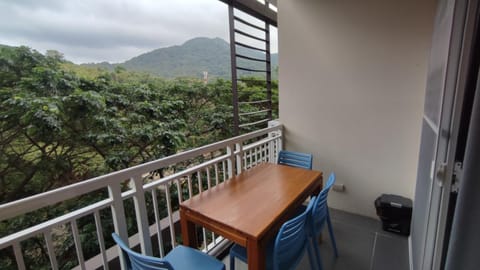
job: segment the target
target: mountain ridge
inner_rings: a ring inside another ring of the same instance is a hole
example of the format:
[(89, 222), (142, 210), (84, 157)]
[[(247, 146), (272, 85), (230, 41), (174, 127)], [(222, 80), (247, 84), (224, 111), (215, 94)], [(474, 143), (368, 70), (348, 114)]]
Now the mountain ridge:
[[(181, 77), (195, 77), (202, 78), (204, 71), (208, 72), (208, 77), (230, 78), (230, 44), (221, 38), (215, 38), (197, 37), (186, 41), (180, 45), (176, 45), (160, 48), (141, 54), (123, 62), (114, 64), (106, 62), (81, 64), (83, 66), (114, 70), (118, 65), (128, 70), (134, 71), (151, 73), (157, 76), (168, 78)], [(264, 70), (266, 65), (262, 62), (239, 60), (237, 65), (248, 68)], [(247, 56), (259, 59), (264, 59), (265, 57), (263, 53), (248, 49), (238, 48), (240, 53)], [(272, 71), (275, 71), (278, 63), (278, 54), (271, 54)], [(241, 72), (240, 75), (256, 75), (253, 73)], [(275, 72), (271, 72), (275, 78), (276, 76)]]

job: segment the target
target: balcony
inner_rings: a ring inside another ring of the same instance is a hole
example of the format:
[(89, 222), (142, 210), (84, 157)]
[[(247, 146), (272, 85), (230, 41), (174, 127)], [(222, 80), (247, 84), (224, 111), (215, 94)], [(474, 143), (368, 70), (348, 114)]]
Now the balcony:
[[(26, 259), (32, 252), (25, 243), (36, 241), (39, 247), (44, 249), (36, 254), (44, 257), (48, 263), (42, 267), (57, 269), (71, 268), (76, 269), (117, 269), (119, 265), (118, 248), (110, 240), (110, 232), (115, 231), (129, 240), (130, 246), (145, 254), (162, 257), (173, 247), (181, 243), (178, 207), (181, 202), (229, 179), (233, 175), (263, 162), (275, 162), (283, 143), (283, 125), (273, 120), (268, 128), (161, 159), (57, 189), (0, 206), (2, 221), (17, 218), (43, 208), (53, 207), (65, 201), (77, 200), (89, 194), (103, 194), (98, 192), (104, 190), (107, 197), (89, 205), (83, 205), (62, 215), (44, 220), (36, 225), (5, 236), (0, 239), (1, 254), (12, 259), (11, 269), (27, 269)], [(406, 239), (380, 231), (380, 223), (376, 220), (332, 209), (332, 218), (342, 256), (337, 260), (333, 260), (331, 247), (327, 244), (322, 246), (322, 252), (326, 269), (380, 269), (394, 256), (404, 268), (408, 259)], [(197, 230), (197, 238), (201, 239), (199, 249), (210, 254), (222, 256), (231, 242), (202, 228)], [(66, 253), (62, 253), (62, 240), (73, 240), (74, 254), (68, 253), (69, 257), (65, 259)], [(86, 235), (94, 236), (98, 252), (91, 252), (91, 246), (86, 255), (85, 241)], [(379, 254), (386, 245), (396, 247), (396, 253), (388, 253)], [(311, 269), (305, 257), (298, 269)], [(241, 262), (236, 262), (238, 269), (245, 269), (246, 265)], [(127, 225), (133, 222), (136, 228), (128, 230)], [(157, 174), (163, 168), (164, 175)], [(228, 257), (223, 260), (228, 266)]]
[[(275, 162), (278, 151), (284, 147), (294, 150), (315, 153), (314, 168), (326, 171), (335, 171), (347, 189), (344, 193), (333, 193), (329, 198), (329, 206), (343, 211), (332, 211), (335, 231), (339, 239), (340, 259), (332, 262), (327, 239), (323, 252), (327, 269), (391, 269), (396, 266), (418, 270), (445, 268), (447, 257), (452, 260), (450, 269), (478, 269), (478, 235), (475, 230), (478, 219), (478, 195), (466, 192), (455, 214), (455, 200), (447, 196), (456, 192), (461, 197), (462, 187), (454, 191), (454, 179), (463, 173), (461, 166), (454, 170), (452, 154), (465, 155), (474, 149), (475, 143), (467, 144), (468, 129), (474, 96), (476, 80), (469, 77), (478, 72), (478, 64), (472, 52), (478, 51), (478, 24), (478, 5), (461, 1), (390, 2), (377, 0), (366, 2), (344, 1), (279, 1), (280, 71), (280, 124), (258, 131), (86, 181), (0, 206), (0, 220), (20, 218), (30, 212), (53, 207), (62, 202), (78, 201), (92, 193), (101, 195), (96, 203), (79, 206), (58, 216), (49, 217), (30, 228), (23, 228), (0, 239), (1, 255), (12, 259), (12, 269), (30, 266), (28, 258), (33, 255), (43, 256), (45, 264), (37, 267), (93, 269), (98, 268), (116, 268), (118, 251), (109, 238), (109, 232), (117, 231), (142, 253), (162, 256), (181, 241), (177, 212), (179, 203), (261, 162)], [(412, 237), (407, 239), (394, 237), (379, 231), (372, 201), (381, 193), (395, 193), (415, 199)], [(228, 241), (204, 229), (199, 229), (200, 249), (216, 255)], [(92, 233), (86, 236), (96, 238), (96, 247), (85, 247), (82, 231), (87, 223)], [(69, 243), (73, 254), (68, 266), (60, 254), (64, 243)], [(440, 159), (439, 148), (449, 159), (444, 165)], [(478, 190), (470, 178), (468, 190)], [(29, 249), (25, 243), (33, 240), (35, 249)], [(300, 269), (309, 269), (304, 260)], [(409, 266), (401, 265), (408, 256)], [(426, 63), (431, 53), (431, 67)], [(436, 9), (439, 14), (434, 24)], [(467, 264), (472, 267), (454, 267)]]

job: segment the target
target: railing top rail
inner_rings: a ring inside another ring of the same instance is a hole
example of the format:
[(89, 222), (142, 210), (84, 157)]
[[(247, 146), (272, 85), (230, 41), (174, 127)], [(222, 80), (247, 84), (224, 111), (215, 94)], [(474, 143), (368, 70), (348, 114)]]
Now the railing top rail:
[(275, 131), (279, 130), (283, 127), (282, 123), (275, 126), (263, 129), (207, 145), (149, 162), (97, 177), (56, 189), (4, 204), (0, 205), (0, 221), (9, 219), (13, 217), (28, 213), (59, 202), (74, 198), (93, 191), (108, 187), (109, 185), (133, 178), (133, 177), (178, 163), (198, 156), (204, 153), (212, 152), (231, 145), (240, 144), (245, 141)]

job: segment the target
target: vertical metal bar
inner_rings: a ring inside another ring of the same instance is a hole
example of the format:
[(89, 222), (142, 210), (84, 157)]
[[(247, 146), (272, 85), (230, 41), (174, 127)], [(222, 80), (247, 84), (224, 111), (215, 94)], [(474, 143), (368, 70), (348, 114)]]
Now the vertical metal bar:
[(202, 230), (203, 234), (203, 238), (205, 249), (205, 251), (208, 251), (208, 243), (206, 235), (206, 230), (203, 226)]
[(131, 179), (131, 183), (135, 192), (133, 196), (134, 202), (136, 219), (137, 223), (139, 238), (142, 251), (143, 254), (151, 256), (153, 255), (150, 237), (148, 217), (147, 212), (145, 198), (145, 193), (143, 189), (143, 180), (141, 176), (136, 176)]
[(77, 220), (73, 220), (70, 222), (76, 250), (78, 260), (80, 268), (81, 269), (83, 270), (86, 269), (85, 264), (81, 242), (79, 235), (78, 227), (76, 221)]
[(212, 239), (215, 246), (217, 242), (216, 239), (215, 233), (211, 232), (213, 233), (211, 233), (212, 237)]
[[(122, 196), (121, 195), (121, 190), (119, 184), (113, 184), (108, 186), (109, 194), (110, 199), (111, 198), (112, 202), (111, 207), (112, 215), (115, 231), (120, 237), (124, 242), (128, 244), (128, 235), (127, 231), (125, 214)], [(126, 264), (126, 260), (123, 255), (122, 249), (118, 246), (118, 253), (120, 256), (121, 269), (124, 270), (128, 269)]]
[(232, 92), (233, 114), (233, 132), (234, 136), (239, 135), (239, 113), (238, 102), (237, 69), (236, 56), (235, 33), (234, 10), (233, 5), (229, 5), (228, 9), (229, 15), (229, 28), (230, 42), (231, 64), (231, 70)]
[(99, 213), (98, 210), (94, 212), (94, 216), (97, 234), (98, 241), (102, 259), (104, 270), (108, 270), (108, 260), (107, 260), (105, 244), (104, 239), (102, 226), (101, 222), (101, 218)]
[(222, 161), (222, 165), (223, 177), (223, 181), (226, 181), (227, 180), (227, 176), (226, 163), (228, 161)]
[(215, 173), (215, 185), (218, 185), (219, 181), (219, 176), (218, 163), (215, 163), (214, 167)]
[(178, 179), (175, 180), (177, 188), (177, 192), (179, 204), (181, 204), (183, 200), (182, 195), (183, 197), (183, 191), (181, 187), (180, 180)]
[(166, 199), (168, 215), (169, 225), (171, 240), (172, 247), (173, 249), (176, 245), (175, 232), (173, 217), (173, 213), (171, 203), (171, 198), (168, 184), (165, 184)]
[(207, 184), (209, 190), (211, 187), (211, 179), (210, 174), (210, 170), (207, 166), (206, 170)]
[(50, 228), (49, 230), (43, 233), (47, 248), (48, 255), (50, 260), (51, 266), (53, 270), (57, 270), (58, 268), (58, 263), (56, 258), (55, 251), (52, 240), (51, 232)]
[(192, 176), (188, 175), (187, 178), (189, 193), (189, 198), (191, 198), (193, 194), (193, 189), (191, 177)]
[(246, 153), (243, 155), (243, 159), (244, 165), (242, 165), (246, 168), (248, 168), (248, 158), (247, 160), (248, 156), (248, 153)]
[(243, 151), (243, 147), (241, 143), (237, 143), (235, 144), (236, 150), (235, 152), (239, 152), (236, 155), (236, 175), (240, 174), (243, 170), (242, 161), (242, 157), (244, 153)]
[(159, 211), (157, 195), (156, 191), (156, 187), (151, 191), (152, 195), (152, 200), (154, 208), (154, 212), (155, 220), (157, 231), (157, 239), (159, 244), (160, 256), (160, 257), (164, 257), (164, 251), (163, 238), (161, 224), (161, 219)]
[(199, 193), (203, 192), (203, 185), (201, 175), (200, 169), (198, 172), (197, 170), (197, 180), (199, 187)]
[(227, 179), (228, 179), (232, 178), (235, 174), (235, 145), (231, 145), (227, 146), (227, 153), (228, 157), (227, 162)]
[[(270, 26), (271, 25), (266, 22), (265, 23), (265, 44), (266, 54), (266, 80), (267, 100), (268, 100), (267, 107), (269, 110), (267, 114), (268, 120), (272, 120), (272, 100), (271, 79), (272, 79), (271, 72), (271, 62), (270, 41)], [(268, 3), (269, 2), (265, 1), (266, 6), (268, 7)]]
[(12, 246), (13, 248), (14, 253), (18, 269), (20, 270), (24, 270), (26, 269), (22, 252), (21, 247), (19, 242), (14, 242)]

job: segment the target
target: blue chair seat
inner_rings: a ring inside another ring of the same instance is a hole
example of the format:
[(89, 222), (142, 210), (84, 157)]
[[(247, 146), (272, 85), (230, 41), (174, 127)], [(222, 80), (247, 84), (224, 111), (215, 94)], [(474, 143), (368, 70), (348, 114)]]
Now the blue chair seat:
[(130, 249), (121, 239), (116, 233), (112, 233), (112, 237), (121, 249), (126, 262), (127, 270), (188, 270), (196, 269), (199, 270), (225, 270), (225, 265), (216, 259), (198, 250), (184, 246), (177, 246), (163, 258), (158, 258), (140, 254)]
[(172, 265), (175, 270), (182, 270), (197, 269), (220, 270), (225, 270), (225, 265), (216, 259), (198, 250), (184, 246), (177, 246), (163, 258)]

